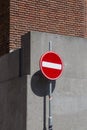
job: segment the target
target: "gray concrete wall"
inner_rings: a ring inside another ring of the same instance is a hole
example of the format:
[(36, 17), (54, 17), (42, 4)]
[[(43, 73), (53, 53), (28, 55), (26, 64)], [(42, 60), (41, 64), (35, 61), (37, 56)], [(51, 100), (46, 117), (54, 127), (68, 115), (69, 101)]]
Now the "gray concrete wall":
[(0, 58), (0, 130), (48, 130), (48, 117), (49, 111), (48, 96), (49, 86), (48, 88), (49, 83), (47, 79), (41, 74), (39, 66), (39, 60), (42, 54), (49, 50), (49, 41), (51, 40), (53, 43), (53, 51), (59, 54), (62, 59), (64, 64), (64, 68), (62, 76), (58, 80), (52, 82), (53, 86), (53, 97), (52, 104), (53, 126), (53, 130), (87, 130), (87, 86), (86, 88), (87, 82), (87, 55), (87, 39), (83, 38), (67, 36), (63, 36), (55, 34), (44, 33), (40, 32), (31, 32), (22, 36), (22, 48)]
[[(64, 65), (64, 70), (62, 76), (58, 79), (56, 81), (56, 85), (53, 94), (53, 102), (52, 106), (53, 120), (53, 128), (56, 130), (86, 130), (87, 128), (87, 86), (87, 59), (87, 39), (80, 38), (78, 37), (62, 36), (54, 34), (43, 33), (39, 32), (31, 32), (31, 78), (33, 74), (34, 77), (35, 76), (35, 71), (36, 73), (39, 69), (39, 62), (40, 56), (44, 53), (49, 50), (49, 46), (48, 44), (50, 40), (53, 42), (53, 51), (54, 51), (60, 55), (63, 61)], [(29, 105), (28, 106), (27, 115), (28, 115), (27, 126), (27, 130), (29, 130), (29, 127), (34, 130), (43, 129), (43, 110), (44, 112), (43, 106), (43, 102), (44, 98), (35, 96), (33, 93), (30, 99), (30, 91), (32, 92), (29, 85), (28, 90), (28, 96), (29, 96), (28, 100), (28, 104), (30, 103), (32, 107), (30, 109)], [(48, 128), (48, 95), (46, 98), (46, 109), (47, 107), (46, 114), (46, 128)], [(36, 81), (37, 79), (38, 81), (37, 75), (35, 78), (37, 78)], [(30, 79), (29, 80), (28, 78), (29, 82), (30, 85)], [(38, 85), (37, 80), (36, 84), (37, 83), (36, 85)], [(43, 91), (39, 88), (41, 92)], [(35, 88), (38, 89), (37, 87)], [(33, 115), (32, 113), (33, 110)]]
[(0, 130), (25, 130), (26, 128), (26, 93), (27, 85), (26, 87), (27, 80), (26, 76), (24, 77), (18, 78), (18, 77), (11, 80), (5, 81), (4, 82), (0, 82)]
[(26, 107), (27, 87), (27, 76), (21, 76), (21, 69), (22, 69), (20, 65), (22, 64), (21, 60), (21, 54), (20, 49), (12, 53), (5, 55), (0, 58), (0, 130), (25, 130), (26, 128)]

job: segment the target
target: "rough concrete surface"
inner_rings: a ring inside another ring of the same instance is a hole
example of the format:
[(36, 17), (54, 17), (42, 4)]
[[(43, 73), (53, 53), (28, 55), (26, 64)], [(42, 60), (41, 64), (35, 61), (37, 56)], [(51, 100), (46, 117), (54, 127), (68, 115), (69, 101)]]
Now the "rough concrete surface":
[[(87, 57), (87, 39), (83, 38), (67, 36), (62, 36), (55, 34), (44, 33), (38, 32), (31, 32), (31, 76), (37, 71), (39, 70), (39, 60), (42, 54), (49, 50), (49, 41), (51, 40), (53, 43), (53, 51), (54, 51), (59, 54), (62, 59), (64, 64), (64, 68), (62, 76), (58, 79), (56, 80), (56, 84), (55, 89), (53, 93), (53, 102), (52, 106), (53, 120), (53, 129), (58, 130), (86, 130), (87, 128), (87, 86), (86, 88), (87, 82)], [(42, 128), (41, 127), (42, 122), (41, 124), (40, 118), (42, 115), (42, 107), (41, 100), (44, 100), (40, 98), (42, 97), (32, 97), (32, 100), (38, 100), (38, 103), (34, 103), (37, 104), (37, 108), (35, 112), (34, 113), (33, 119), (34, 123), (36, 121), (36, 125), (33, 126), (33, 130), (44, 129)], [(46, 124), (46, 128), (48, 128), (48, 95), (46, 98), (47, 101), (46, 102), (47, 111), (46, 116), (47, 114)], [(28, 124), (27, 130), (28, 129), (29, 130), (29, 125), (31, 122), (27, 120)], [(37, 118), (37, 122), (35, 119)], [(38, 115), (38, 119), (37, 116), (37, 114)]]
[[(61, 77), (55, 81), (53, 81), (53, 95), (52, 106), (53, 126), (53, 130), (87, 130), (87, 74), (87, 39), (83, 38), (67, 36), (38, 32), (34, 31), (24, 35), (22, 40), (22, 49), (13, 52), (0, 58), (0, 130), (48, 130), (49, 103), (48, 99), (49, 83), (47, 79), (41, 74), (39, 66), (39, 61), (42, 54), (49, 50), (49, 41), (51, 40), (53, 43), (53, 51), (59, 54), (63, 61), (64, 67), (63, 73)], [(28, 40), (26, 40), (26, 35), (27, 37)]]
[(26, 87), (27, 80), (26, 76), (21, 78), (16, 78), (8, 81), (0, 82), (0, 130), (25, 130), (26, 128), (26, 93), (27, 85)]

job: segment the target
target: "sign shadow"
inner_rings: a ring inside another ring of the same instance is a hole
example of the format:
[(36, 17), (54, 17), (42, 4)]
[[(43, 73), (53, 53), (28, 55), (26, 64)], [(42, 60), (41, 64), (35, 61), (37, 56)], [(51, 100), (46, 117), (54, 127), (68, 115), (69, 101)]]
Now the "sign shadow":
[[(43, 97), (43, 130), (47, 130), (46, 125), (46, 96), (50, 95), (49, 94), (49, 86), (50, 80), (49, 80), (44, 76), (40, 70), (35, 73), (34, 74), (31, 79), (31, 88), (34, 94), (38, 96)], [(52, 82), (51, 80), (52, 84), (52, 93), (54, 91), (56, 82), (54, 79)]]

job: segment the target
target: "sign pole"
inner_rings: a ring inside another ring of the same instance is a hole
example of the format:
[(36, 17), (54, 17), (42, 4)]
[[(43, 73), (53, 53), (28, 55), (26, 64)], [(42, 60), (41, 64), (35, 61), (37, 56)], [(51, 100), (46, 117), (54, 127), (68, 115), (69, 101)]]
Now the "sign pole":
[(49, 126), (48, 130), (53, 130), (53, 126), (52, 111), (52, 84), (53, 86), (52, 81), (57, 79), (57, 77), (58, 79), (60, 75), (61, 76), (63, 69), (63, 64), (62, 60), (59, 55), (52, 51), (52, 43), (50, 40), (49, 45), (49, 51), (43, 54), (40, 59), (40, 67), (41, 71), (45, 77), (49, 80), (49, 119), (48, 128)]
[[(52, 117), (52, 80), (49, 80), (49, 130), (53, 130)], [(49, 45), (49, 51), (52, 51), (52, 42), (50, 40)]]

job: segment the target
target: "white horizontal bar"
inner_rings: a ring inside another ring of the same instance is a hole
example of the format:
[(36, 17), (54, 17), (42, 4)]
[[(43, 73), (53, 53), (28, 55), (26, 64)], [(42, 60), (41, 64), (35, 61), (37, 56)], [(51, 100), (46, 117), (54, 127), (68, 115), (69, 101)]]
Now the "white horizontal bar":
[(57, 64), (55, 63), (43, 61), (42, 64), (43, 67), (55, 69), (61, 70), (62, 69), (62, 65), (61, 64)]

